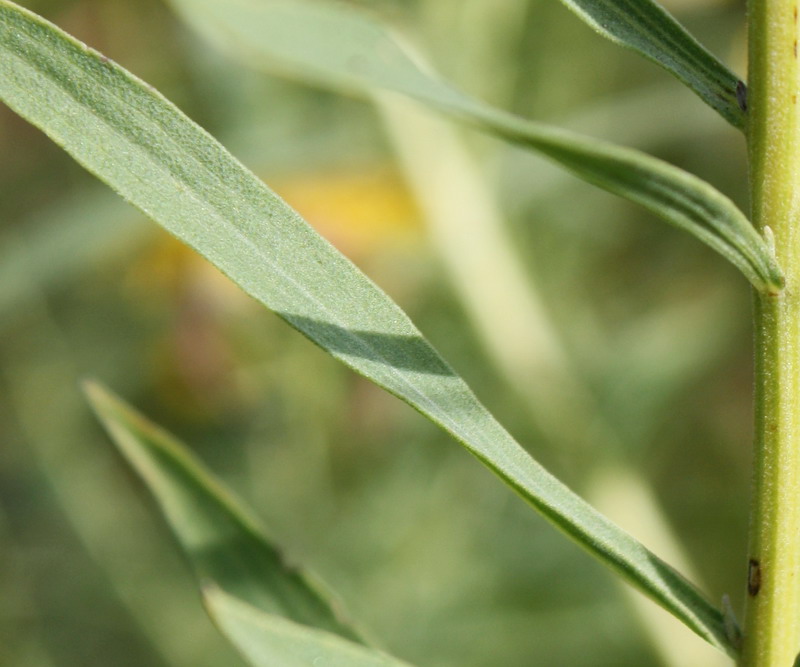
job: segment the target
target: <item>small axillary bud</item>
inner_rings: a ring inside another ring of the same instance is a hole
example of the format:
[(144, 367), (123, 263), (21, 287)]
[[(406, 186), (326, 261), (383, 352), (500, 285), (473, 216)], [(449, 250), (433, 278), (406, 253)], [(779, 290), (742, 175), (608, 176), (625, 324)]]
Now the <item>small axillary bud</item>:
[(776, 255), (775, 240), (774, 234), (770, 226), (766, 225), (763, 228), (763, 236), (768, 249), (773, 259), (776, 259)]

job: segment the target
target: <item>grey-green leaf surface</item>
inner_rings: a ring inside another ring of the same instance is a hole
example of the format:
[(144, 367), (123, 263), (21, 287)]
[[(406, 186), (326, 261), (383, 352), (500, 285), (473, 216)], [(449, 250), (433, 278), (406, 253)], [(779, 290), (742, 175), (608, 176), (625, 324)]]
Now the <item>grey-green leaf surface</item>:
[(634, 51), (663, 67), (695, 92), (701, 99), (735, 127), (744, 129), (746, 104), (744, 83), (690, 34), (659, 4), (651, 0), (561, 0), (564, 4), (600, 34), (618, 44)]
[(337, 635), (307, 627), (300, 626), (283, 618), (267, 614), (228, 595), (222, 591), (213, 588), (204, 590), (204, 598), (208, 611), (222, 631), (254, 667), (403, 667), (408, 665), (377, 650), (368, 648), (342, 639)]
[(758, 290), (774, 293), (782, 287), (782, 274), (765, 242), (734, 203), (700, 178), (643, 153), (523, 119), (480, 102), (469, 97), (423, 70), (388, 30), (370, 16), (349, 6), (294, 0), (170, 0), (187, 22), (205, 37), (241, 59), (246, 64), (307, 79), (323, 85), (364, 94), (377, 90), (403, 94), (489, 133), (546, 156), (585, 181), (641, 205), (668, 222), (691, 233), (731, 261)]
[[(270, 542), (255, 516), (226, 490), (184, 445), (146, 419), (97, 383), (87, 382), (85, 388), (91, 404), (121, 453), (151, 491), (209, 597), (209, 612), (236, 647), (255, 664), (312, 666), (315, 658), (327, 664), (401, 665), (398, 661), (363, 645), (359, 633), (336, 612), (334, 604), (323, 596), (308, 575), (286, 564), (278, 548)], [(355, 657), (352, 663), (344, 662), (347, 656)]]
[(713, 645), (729, 651), (721, 613), (691, 584), (543, 469), (486, 410), (462, 379), (442, 359), (395, 303), (202, 129), (148, 85), (37, 16), (5, 0), (0, 0), (0, 99), (47, 134), (77, 160), (158, 223), (213, 262), (248, 293), (339, 360), (402, 399), (452, 435), (550, 521), (596, 557), (671, 612)]

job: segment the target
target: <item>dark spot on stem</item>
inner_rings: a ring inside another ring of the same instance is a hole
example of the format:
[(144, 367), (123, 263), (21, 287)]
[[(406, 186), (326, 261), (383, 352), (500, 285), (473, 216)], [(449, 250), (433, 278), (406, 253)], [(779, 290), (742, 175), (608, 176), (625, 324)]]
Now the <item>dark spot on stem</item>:
[(736, 97), (739, 108), (744, 112), (748, 111), (747, 110), (747, 88), (744, 82), (740, 80), (737, 82), (736, 89)]
[(794, 6), (793, 9), (793, 19), (795, 23), (797, 23), (798, 17), (798, 10), (797, 6)]
[(759, 593), (761, 585), (761, 567), (759, 561), (755, 559), (750, 559), (748, 567), (748, 576), (747, 587), (748, 593), (751, 597), (755, 597)]
[(793, 47), (793, 54), (795, 59), (797, 59), (798, 48), (798, 44), (797, 40), (794, 40)]

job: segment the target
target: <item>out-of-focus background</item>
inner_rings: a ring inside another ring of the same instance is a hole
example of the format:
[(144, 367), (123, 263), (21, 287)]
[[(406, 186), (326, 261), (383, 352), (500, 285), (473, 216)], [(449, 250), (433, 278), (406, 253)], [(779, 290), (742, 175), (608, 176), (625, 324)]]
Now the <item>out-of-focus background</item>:
[[(146, 493), (123, 465), (82, 401), (78, 380), (96, 376), (177, 435), (258, 511), (291, 559), (314, 569), (388, 649), (421, 667), (708, 665), (687, 630), (674, 632), (660, 612), (623, 587), (423, 417), (333, 361), (78, 167), (40, 132), (0, 108), (0, 664), (11, 667), (146, 666), (216, 667), (242, 664), (205, 618), (194, 583)], [(493, 412), (542, 463), (660, 552), (677, 554), (715, 601), (727, 592), (738, 610), (743, 586), (751, 427), (750, 295), (746, 282), (707, 248), (635, 207), (565, 175), (538, 158), (399, 104), (377, 106), (241, 68), (190, 33), (164, 3), (153, 0), (30, 0), (24, 3), (148, 81), (218, 138), (401, 304)], [(555, 0), (385, 0), (361, 3), (392, 24), (446, 77), (497, 106), (652, 152), (704, 177), (746, 208), (744, 139), (664, 72), (595, 35)], [(705, 44), (740, 73), (744, 70), (744, 5), (722, 0), (670, 0), (667, 5)]]

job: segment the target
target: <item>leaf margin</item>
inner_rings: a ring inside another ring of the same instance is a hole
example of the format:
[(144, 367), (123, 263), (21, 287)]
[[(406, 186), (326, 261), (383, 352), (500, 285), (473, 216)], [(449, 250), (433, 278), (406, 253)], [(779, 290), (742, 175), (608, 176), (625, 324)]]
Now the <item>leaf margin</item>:
[[(727, 197), (701, 178), (644, 152), (516, 116), (468, 96), (432, 74), (397, 36), (369, 13), (350, 6), (307, 0), (269, 0), (256, 4), (249, 0), (168, 0), (178, 13), (197, 33), (250, 68), (261, 69), (368, 98), (378, 95), (404, 95), (466, 125), (546, 157), (582, 180), (643, 207), (671, 225), (687, 231), (732, 263), (758, 291), (774, 296), (783, 289), (783, 273), (767, 243), (739, 208)], [(316, 57), (281, 40), (275, 48), (265, 41), (265, 35), (275, 36), (294, 29), (304, 21), (315, 27), (300, 41), (314, 45), (315, 32), (350, 33), (336, 48), (334, 39), (328, 37)]]
[[(243, 655), (249, 655), (236, 640), (223, 610), (211, 599), (223, 595), (227, 600), (224, 605), (247, 609), (265, 623), (278, 618), (277, 628), (302, 640), (304, 635), (309, 643), (330, 644), (338, 651), (353, 651), (357, 655), (379, 655), (386, 666), (410, 667), (405, 663), (369, 645), (362, 630), (345, 618), (339, 601), (313, 573), (289, 564), (284, 560), (281, 549), (269, 538), (256, 515), (240, 500), (177, 438), (147, 418), (96, 380), (84, 380), (81, 384), (85, 396), (95, 415), (127, 465), (146, 487), (193, 570), (210, 616), (220, 630)], [(220, 572), (218, 563), (209, 567), (197, 534), (209, 530), (201, 527), (205, 522), (213, 526), (212, 537), (223, 542), (228, 547), (227, 562), (233, 566), (229, 572)], [(278, 583), (253, 580), (256, 571), (241, 563), (255, 558), (268, 560)], [(286, 601), (299, 586), (301, 596), (311, 596), (321, 607), (310, 611), (312, 615), (323, 609), (323, 617), (315, 621), (301, 617), (309, 612), (307, 599), (292, 603)], [(286, 596), (284, 611), (279, 603), (273, 611), (261, 603), (263, 589), (272, 586), (275, 597)], [(230, 535), (231, 526), (256, 542), (256, 552), (235, 549), (241, 542)], [(253, 596), (233, 593), (242, 574), (252, 580)]]
[[(467, 410), (459, 423), (445, 413), (430, 412), (437, 402), (408, 382), (421, 381), (419, 374), (402, 375), (407, 388), (375, 374), (377, 361), (327, 349), (330, 354), (402, 399), (452, 435), (560, 529), (714, 645), (724, 651), (733, 651), (724, 632), (721, 615), (692, 585), (550, 475), (496, 422), (458, 376), (445, 364), (396, 305), (348, 261), (315, 234), (300, 217), (271, 194), (294, 230), (313, 245), (301, 249), (311, 253), (310, 261), (321, 261), (321, 252), (330, 265), (327, 270), (354, 270), (365, 304), (376, 298), (383, 309), (393, 314), (392, 330), (411, 331), (411, 342), (422, 344), (421, 350), (447, 372), (440, 377), (451, 378), (458, 396), (449, 396), (458, 410)], [(98, 78), (102, 90), (104, 77), (109, 76), (129, 87), (126, 109), (140, 98), (146, 102), (145, 109), (157, 118), (158, 111), (179, 122), (181, 132), (170, 141), (187, 140), (194, 151), (207, 158), (213, 153), (217, 177), (236, 175), (248, 193), (252, 187), (262, 197), (271, 192), (208, 135), (147, 84), (36, 15), (7, 0), (0, 0), (0, 36), (5, 22), (11, 19), (27, 22), (24, 27), (45, 36), (39, 46), (65, 50), (68, 56), (84, 63), (90, 75)], [(59, 119), (64, 122), (90, 122), (79, 113), (64, 120), (62, 108), (55, 106), (54, 116), (43, 118), (28, 107), (27, 114), (10, 104), (18, 113), (37, 126), (45, 125), (49, 135), (81, 164), (193, 248), (204, 245), (167, 215), (152, 210), (154, 192), (151, 185), (144, 202), (137, 199), (135, 172), (125, 172), (115, 181), (97, 152), (107, 158), (98, 139), (86, 144), (81, 133), (77, 143), (57, 133), (53, 126)], [(258, 291), (272, 288), (248, 276), (234, 278), (242, 288), (270, 308), (281, 313), (275, 302)], [(241, 249), (236, 247), (233, 264), (226, 264), (224, 252), (231, 247), (205, 249), (204, 255), (229, 273), (241, 268)], [(281, 315), (319, 346), (326, 347), (326, 337), (286, 312)], [(122, 138), (140, 140), (152, 153), (159, 144), (148, 132), (133, 133)], [(30, 97), (37, 86), (19, 87), (22, 97)], [(357, 329), (348, 333), (362, 346), (365, 339)], [(169, 191), (170, 203), (184, 189), (185, 185)], [(46, 57), (38, 63), (46, 71), (53, 65)], [(218, 193), (213, 188), (205, 193), (213, 204)], [(129, 155), (121, 164), (128, 169), (134, 169)], [(360, 315), (368, 319), (374, 315), (367, 309)], [(15, 84), (0, 77), (0, 86)], [(60, 81), (63, 86), (75, 84), (72, 80)], [(439, 379), (440, 388), (447, 389), (449, 385)], [(56, 100), (47, 98), (44, 103), (56, 105)], [(234, 186), (226, 182), (226, 194)], [(188, 139), (200, 142), (199, 148)], [(0, 39), (0, 49), (7, 48)], [(124, 116), (126, 122), (136, 118)]]

